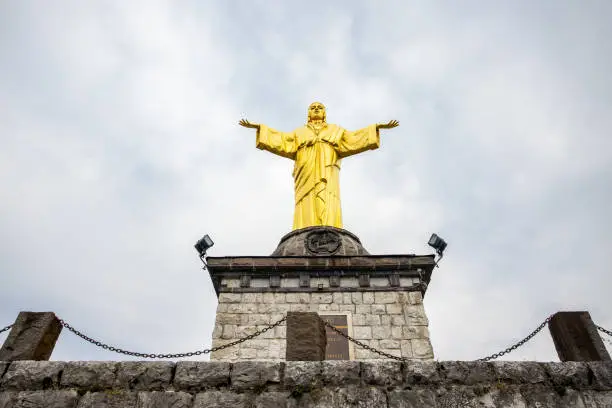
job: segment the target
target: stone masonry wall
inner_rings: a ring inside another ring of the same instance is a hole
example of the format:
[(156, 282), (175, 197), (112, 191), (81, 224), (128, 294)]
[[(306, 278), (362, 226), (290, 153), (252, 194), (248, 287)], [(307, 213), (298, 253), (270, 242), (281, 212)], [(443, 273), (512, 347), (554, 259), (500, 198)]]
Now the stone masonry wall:
[[(212, 345), (214, 347), (237, 340), (281, 319), (289, 311), (346, 314), (352, 323), (352, 336), (371, 346), (393, 355), (413, 359), (433, 359), (433, 351), (430, 341), (427, 318), (424, 310), (421, 292), (415, 291), (410, 292), (398, 291), (366, 291), (362, 292), (289, 293), (220, 293)], [(232, 347), (212, 353), (211, 360), (233, 361), (244, 360), (285, 360), (286, 328), (284, 324), (253, 339)], [(379, 355), (356, 346), (352, 350), (356, 360), (370, 360), (383, 358)]]
[(348, 361), (300, 362), (152, 362), (95, 362), (21, 361), (9, 363), (0, 362), (0, 408), (101, 408), (106, 407), (171, 408), (285, 408), (314, 407), (337, 408), (356, 407), (379, 408), (525, 408), (529, 407), (548, 408), (612, 408), (612, 362), (571, 363), (501, 362), (486, 363), (474, 362), (418, 362), (402, 363), (388, 360), (367, 362)]

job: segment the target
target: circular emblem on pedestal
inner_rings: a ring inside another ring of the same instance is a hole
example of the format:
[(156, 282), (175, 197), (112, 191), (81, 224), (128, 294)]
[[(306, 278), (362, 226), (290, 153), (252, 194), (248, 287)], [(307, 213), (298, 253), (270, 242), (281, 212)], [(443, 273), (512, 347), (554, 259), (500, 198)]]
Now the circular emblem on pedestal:
[(306, 248), (310, 253), (318, 255), (332, 255), (340, 249), (341, 245), (341, 237), (337, 232), (330, 230), (316, 230), (307, 234), (305, 238), (305, 244)]

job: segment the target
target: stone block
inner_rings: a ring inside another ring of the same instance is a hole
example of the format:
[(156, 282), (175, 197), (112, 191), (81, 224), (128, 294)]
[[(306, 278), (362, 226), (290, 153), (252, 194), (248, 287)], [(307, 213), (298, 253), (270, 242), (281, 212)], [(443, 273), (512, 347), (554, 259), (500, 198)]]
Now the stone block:
[[(582, 398), (584, 402), (586, 408), (607, 408), (612, 407), (612, 391), (594, 391), (586, 390), (582, 392)], [(1, 402), (0, 407), (2, 407)]]
[(611, 359), (592, 319), (588, 312), (557, 312), (551, 317), (548, 327), (560, 360), (565, 361), (610, 361)]
[(380, 340), (380, 347), (386, 349), (399, 349), (400, 347), (400, 341), (396, 340), (388, 339), (384, 339), (386, 340)]
[(231, 375), (231, 388), (237, 390), (244, 390), (258, 388), (270, 383), (280, 383), (281, 379), (280, 375), (281, 371), (281, 363), (275, 362), (252, 362), (240, 361), (232, 364)]
[(241, 303), (242, 301), (242, 294), (238, 293), (220, 293), (218, 299), (220, 304), (221, 303)]
[(504, 382), (518, 384), (535, 384), (547, 381), (547, 375), (543, 365), (536, 362), (521, 362), (499, 361), (495, 361), (491, 363), (497, 380)]
[(348, 384), (360, 384), (360, 361), (336, 360), (337, 361), (331, 360), (325, 362), (322, 366), (322, 379), (324, 384), (335, 386), (345, 386)]
[(2, 393), (0, 395), (0, 407), (13, 408), (73, 408), (77, 405), (78, 396), (77, 392), (73, 390), (59, 390), (57, 391), (24, 391), (12, 394), (9, 394), (8, 400), (3, 402)]
[(422, 304), (423, 302), (423, 300), (422, 295), (420, 291), (412, 291), (408, 293), (410, 301), (411, 304), (415, 305)]
[(286, 327), (287, 325), (287, 334), (286, 361), (320, 361), (325, 359), (326, 339), (325, 327), (323, 322), (316, 313), (294, 313), (290, 312), (287, 316)]
[(398, 386), (402, 384), (403, 380), (402, 363), (398, 361), (391, 361), (388, 360), (384, 361), (361, 362), (361, 377), (366, 384), (385, 386)]
[(341, 305), (335, 304), (319, 304), (318, 307), (318, 311), (324, 312), (331, 311), (339, 311)]
[(232, 324), (236, 325), (240, 324), (240, 316), (234, 313), (217, 313), (216, 318), (216, 323), (221, 325)]
[(215, 324), (212, 335), (213, 340), (221, 338), (223, 329), (223, 326), (220, 324)]
[(296, 303), (309, 304), (310, 302), (310, 294), (308, 293), (287, 293), (286, 296), (286, 303)]
[[(422, 390), (394, 390), (388, 393), (388, 408), (447, 408), (443, 406), (437, 405), (434, 391), (426, 389)], [(453, 406), (450, 405), (447, 407), (451, 408)]]
[(413, 326), (423, 325), (424, 326), (428, 326), (428, 320), (425, 314), (424, 308), (422, 304), (420, 305), (404, 305), (404, 317), (408, 325)]
[(405, 319), (403, 315), (392, 315), (391, 318), (391, 325), (396, 326), (404, 326), (406, 323)]
[(362, 326), (366, 325), (366, 315), (364, 314), (354, 314), (353, 317), (352, 321), (354, 326)]
[(375, 339), (390, 339), (391, 337), (391, 328), (388, 326), (372, 326), (372, 338)]
[(89, 362), (77, 361), (75, 362), (67, 362), (64, 369), (60, 382), (61, 387), (66, 388), (74, 388), (86, 391), (94, 391), (112, 389), (116, 380), (116, 374), (117, 362)]
[(287, 302), (286, 301), (286, 294), (284, 293), (274, 293), (274, 303), (278, 304), (289, 303)]
[[(264, 392), (255, 397), (253, 408), (277, 408), (288, 407), (289, 405), (290, 396), (288, 392)], [(293, 407), (293, 405), (290, 406)]]
[(263, 314), (250, 314), (249, 317), (249, 324), (252, 325), (265, 325), (270, 324), (270, 322), (269, 315)]
[(228, 391), (208, 391), (206, 392), (196, 394), (193, 403), (193, 408), (252, 408), (254, 396), (247, 393), (243, 394), (239, 394)]
[(378, 314), (385, 314), (386, 312), (386, 305), (382, 304), (375, 304), (371, 305), (371, 313)]
[(235, 337), (235, 333), (237, 326), (232, 324), (228, 324), (223, 326), (223, 328), (221, 338), (224, 339), (234, 339)]
[(274, 293), (268, 292), (262, 294), (262, 303), (267, 304), (272, 304), (276, 303), (275, 300)]
[(394, 327), (391, 327), (391, 337), (394, 339), (404, 339), (404, 337), (402, 331), (403, 326), (398, 326)]
[(162, 361), (150, 362), (135, 362), (122, 362), (118, 363), (116, 380), (115, 383), (115, 388), (121, 388), (133, 390), (141, 390), (145, 391), (164, 390), (171, 386), (174, 368), (175, 363)]
[(374, 292), (374, 296), (375, 302), (373, 303), (380, 304), (390, 304), (397, 303), (398, 301), (398, 297), (396, 292)]
[(288, 361), (285, 366), (284, 379), (284, 384), (287, 389), (291, 391), (299, 387), (301, 389), (309, 389), (319, 387), (322, 382), (322, 373), (323, 363), (316, 361)]
[(394, 314), (401, 314), (403, 313), (403, 309), (401, 304), (396, 304), (386, 304), (386, 313), (391, 315)]
[(405, 339), (429, 339), (429, 330), (427, 326), (403, 326), (403, 335)]
[(371, 304), (375, 303), (375, 299), (374, 292), (363, 292), (362, 295), (363, 304)]
[(138, 392), (138, 402), (137, 404), (138, 408), (165, 408), (169, 407), (176, 408), (191, 408), (194, 399), (191, 394), (184, 392), (164, 392), (155, 391), (151, 392)]
[(11, 363), (6, 372), (1, 368), (0, 374), (4, 373), (0, 381), (0, 390), (27, 390), (31, 391), (51, 389), (59, 387), (60, 373), (64, 370), (65, 362), (31, 361), (16, 361)]
[(238, 350), (239, 359), (242, 360), (253, 360), (257, 358), (257, 354), (259, 350), (252, 348), (243, 347)]
[(345, 293), (341, 293), (342, 297), (342, 303), (345, 304), (352, 304), (351, 296), (352, 294), (348, 292), (343, 292)]
[(612, 390), (612, 362), (608, 361), (602, 361), (600, 362), (588, 362), (587, 364), (591, 371), (593, 375), (593, 386), (596, 390), (607, 391)]
[(242, 296), (242, 302), (245, 303), (252, 303), (257, 304), (262, 303), (263, 299), (263, 297), (262, 293), (243, 293)]
[(107, 390), (109, 391), (97, 392), (86, 392), (81, 398), (78, 403), (77, 408), (98, 408), (102, 407), (107, 408), (112, 408), (137, 407), (138, 399), (138, 393), (129, 391)]
[(311, 302), (320, 304), (324, 303), (328, 304), (333, 302), (333, 297), (332, 293), (312, 293), (311, 296)]
[(543, 367), (548, 374), (551, 381), (557, 386), (574, 387), (579, 389), (589, 385), (589, 369), (586, 363), (576, 362), (568, 362), (562, 363), (556, 363), (552, 362), (548, 363), (542, 363)]
[(429, 340), (430, 339), (412, 339), (411, 342), (413, 356), (416, 358), (429, 358), (433, 359), (434, 355), (433, 353), (433, 349)]
[(400, 340), (400, 346), (402, 357), (407, 358), (411, 358), (415, 357), (413, 352), (412, 345), (410, 341), (411, 340)]
[[(290, 307), (290, 312), (302, 312), (300, 313), (310, 312), (311, 310), (311, 308), (309, 304), (291, 304)], [(315, 306), (319, 306), (317, 305), (315, 304)]]
[(382, 389), (374, 387), (360, 387), (356, 385), (352, 385), (345, 388), (323, 388), (314, 393), (304, 395), (300, 401), (300, 407), (318, 407), (341, 408), (356, 407), (379, 408), (387, 408), (387, 400), (385, 392)]
[(174, 385), (175, 389), (185, 391), (199, 391), (211, 388), (225, 387), (229, 385), (230, 375), (230, 363), (226, 362), (219, 362), (181, 361), (176, 364), (176, 371), (174, 377)]
[(33, 360), (48, 360), (50, 357), (62, 328), (58, 318), (52, 312), (20, 312), (0, 350), (0, 361)]
[(372, 339), (372, 328), (368, 326), (355, 326), (353, 329), (355, 338), (360, 340), (363, 339)]
[(355, 310), (355, 305), (349, 304), (340, 304), (338, 308), (339, 311), (348, 312), (354, 313), (356, 309)]
[[(231, 360), (235, 360), (238, 358), (238, 354), (240, 349), (236, 347), (230, 347), (223, 349), (212, 352), (210, 358), (212, 361), (217, 360), (223, 360), (227, 361)], [(213, 347), (215, 347), (223, 343), (215, 343), (213, 340)], [(226, 343), (230, 341), (223, 342)]]
[(356, 313), (358, 314), (362, 314), (369, 315), (371, 312), (371, 305), (356, 305)]
[(488, 384), (495, 375), (495, 371), (493, 365), (489, 362), (476, 361), (468, 362), (468, 368), (464, 383), (468, 385), (485, 384)]
[(367, 315), (366, 316), (366, 325), (374, 326), (377, 325), (381, 325), (381, 320), (379, 315), (375, 314), (369, 314)]
[(441, 379), (438, 370), (438, 363), (431, 361), (416, 361), (412, 360), (404, 363), (404, 375), (405, 383), (409, 385), (428, 384), (434, 384), (439, 383)]

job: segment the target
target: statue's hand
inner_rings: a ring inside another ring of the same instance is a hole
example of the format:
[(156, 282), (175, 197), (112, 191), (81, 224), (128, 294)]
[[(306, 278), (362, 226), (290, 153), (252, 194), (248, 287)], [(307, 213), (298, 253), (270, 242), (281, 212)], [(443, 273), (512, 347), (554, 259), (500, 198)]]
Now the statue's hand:
[(387, 123), (378, 124), (376, 125), (377, 129), (390, 129), (399, 126), (399, 122), (396, 120), (392, 120)]
[(261, 125), (252, 123), (245, 119), (241, 119), (238, 124), (244, 127), (249, 128), (259, 129)]

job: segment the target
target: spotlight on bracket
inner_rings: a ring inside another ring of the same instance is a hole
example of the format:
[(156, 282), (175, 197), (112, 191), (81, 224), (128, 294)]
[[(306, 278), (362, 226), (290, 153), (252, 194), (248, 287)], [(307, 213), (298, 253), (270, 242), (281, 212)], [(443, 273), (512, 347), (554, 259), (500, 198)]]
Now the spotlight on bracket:
[(206, 255), (206, 251), (211, 248), (214, 244), (213, 240), (208, 236), (210, 235), (205, 235), (199, 240), (198, 240), (194, 247), (198, 251), (200, 258), (202, 258)]
[(432, 234), (428, 242), (428, 245), (432, 247), (435, 250), (439, 257), (437, 261), (436, 262), (436, 267), (439, 262), (443, 256), (443, 252), (447, 246), (447, 243), (440, 237), (436, 234), (434, 234), (436, 233)]

